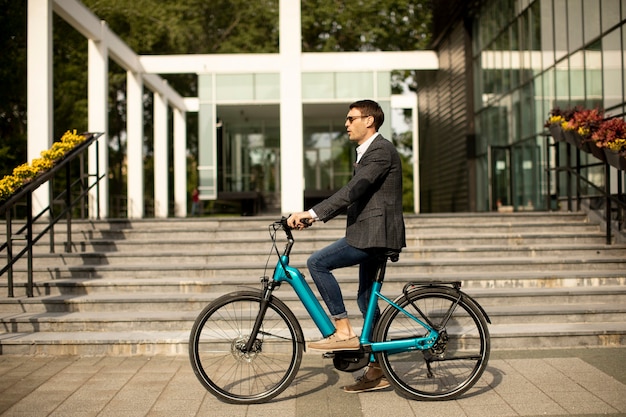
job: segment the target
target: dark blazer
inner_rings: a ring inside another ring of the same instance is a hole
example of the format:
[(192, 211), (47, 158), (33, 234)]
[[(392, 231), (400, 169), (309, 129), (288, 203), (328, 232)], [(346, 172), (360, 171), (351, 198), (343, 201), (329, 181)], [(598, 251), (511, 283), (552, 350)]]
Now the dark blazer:
[(330, 197), (313, 207), (314, 211), (320, 220), (325, 222), (342, 213), (347, 213), (346, 239), (350, 245), (361, 249), (376, 248), (384, 248), (398, 250), (406, 246), (405, 235), (405, 229), (402, 206), (402, 172), (401, 161), (395, 146), (379, 134), (372, 142), (355, 167), (352, 179), (342, 188)]

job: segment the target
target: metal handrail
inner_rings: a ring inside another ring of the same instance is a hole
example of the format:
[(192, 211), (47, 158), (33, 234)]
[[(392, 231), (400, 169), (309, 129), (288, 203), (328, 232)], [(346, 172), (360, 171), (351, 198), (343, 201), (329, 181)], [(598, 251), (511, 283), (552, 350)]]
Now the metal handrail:
[[(14, 297), (13, 266), (18, 260), (27, 254), (27, 278), (26, 293), (28, 297), (33, 297), (33, 279), (32, 250), (34, 245), (49, 232), (50, 242), (50, 252), (54, 254), (54, 227), (61, 219), (65, 218), (67, 222), (66, 227), (67, 240), (65, 246), (65, 252), (71, 252), (72, 243), (71, 230), (73, 209), (79, 205), (81, 206), (81, 216), (84, 216), (84, 199), (92, 188), (96, 187), (97, 200), (99, 198), (100, 190), (99, 183), (105, 174), (99, 175), (99, 156), (98, 145), (95, 149), (95, 174), (85, 173), (85, 166), (84, 159), (87, 149), (101, 137), (103, 133), (84, 133), (85, 140), (63, 156), (52, 168), (39, 174), (10, 197), (0, 207), (0, 215), (4, 214), (6, 218), (6, 242), (0, 245), (0, 253), (6, 249), (7, 264), (0, 270), (0, 276), (7, 272), (8, 297)], [(44, 208), (39, 213), (33, 214), (32, 193), (46, 182), (49, 186), (51, 199), (50, 205)], [(25, 224), (16, 232), (11, 231), (14, 219), (12, 213), (20, 205), (26, 202)], [(54, 196), (53, 178), (65, 169), (65, 188), (58, 195)], [(47, 220), (46, 226), (37, 235), (33, 236), (33, 225), (38, 221), (43, 219)], [(78, 158), (80, 163), (78, 179), (72, 179), (71, 163)], [(25, 240), (25, 246), (17, 254), (13, 254), (13, 244), (14, 240)], [(57, 214), (52, 207), (57, 201), (62, 201), (64, 205), (62, 210)], [(80, 192), (76, 198), (72, 199), (72, 188), (79, 187)], [(91, 177), (96, 179), (89, 185), (86, 180)], [(99, 218), (100, 214), (98, 209), (95, 215)]]
[[(618, 232), (624, 230), (626, 226), (626, 219), (623, 215), (626, 211), (626, 200), (624, 200), (622, 177), (618, 174), (617, 195), (611, 194), (610, 171), (610, 165), (606, 162), (600, 162), (588, 164), (581, 164), (581, 150), (568, 142), (562, 142), (566, 144), (566, 166), (559, 166), (559, 149), (557, 140), (550, 144), (550, 139), (551, 135), (546, 135), (547, 144), (546, 151), (548, 153), (546, 161), (547, 185), (547, 195), (548, 209), (551, 210), (550, 181), (550, 171), (567, 173), (566, 182), (566, 194), (563, 198), (559, 196), (559, 176), (556, 175), (557, 188), (556, 195), (557, 200), (566, 200), (568, 211), (573, 211), (574, 190), (572, 188), (572, 177), (576, 179), (575, 196), (577, 204), (577, 209), (580, 210), (582, 197), (581, 192), (581, 182), (592, 188), (598, 192), (604, 201), (605, 208), (604, 213), (606, 244), (612, 244), (612, 212), (613, 206), (617, 207), (616, 216), (617, 228)], [(592, 182), (582, 174), (582, 169), (587, 168), (598, 167), (603, 165), (605, 179), (603, 188), (598, 186)], [(555, 150), (555, 158), (557, 166), (553, 167), (550, 166), (550, 149), (553, 146)], [(576, 149), (576, 165), (572, 166), (571, 162), (572, 158), (572, 149)]]

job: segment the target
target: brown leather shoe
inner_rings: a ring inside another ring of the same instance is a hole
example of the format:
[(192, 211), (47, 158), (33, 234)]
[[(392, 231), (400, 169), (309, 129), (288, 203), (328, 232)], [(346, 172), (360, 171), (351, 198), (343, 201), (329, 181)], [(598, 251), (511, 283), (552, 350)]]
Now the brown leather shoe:
[(318, 341), (312, 342), (308, 344), (309, 349), (316, 350), (321, 350), (327, 352), (333, 351), (354, 350), (360, 350), (360, 342), (358, 337), (356, 336), (346, 339), (340, 339), (335, 332), (334, 334), (324, 339)]
[(348, 393), (358, 393), (379, 390), (387, 388), (391, 385), (390, 384), (384, 375), (373, 379), (368, 379), (366, 373), (356, 380), (356, 383), (343, 387), (344, 391)]

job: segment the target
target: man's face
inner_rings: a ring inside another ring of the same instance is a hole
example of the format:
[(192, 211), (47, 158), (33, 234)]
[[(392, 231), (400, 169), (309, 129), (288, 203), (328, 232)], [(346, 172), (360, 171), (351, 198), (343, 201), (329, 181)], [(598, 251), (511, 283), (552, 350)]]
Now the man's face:
[(350, 141), (360, 144), (366, 140), (370, 134), (368, 127), (373, 121), (373, 117), (362, 115), (360, 110), (356, 108), (351, 108), (346, 117), (345, 125)]

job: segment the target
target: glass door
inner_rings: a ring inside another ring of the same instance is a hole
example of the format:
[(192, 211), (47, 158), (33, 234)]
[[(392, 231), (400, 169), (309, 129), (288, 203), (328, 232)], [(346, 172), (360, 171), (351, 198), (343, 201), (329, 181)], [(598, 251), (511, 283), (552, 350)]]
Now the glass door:
[(506, 212), (515, 211), (531, 211), (542, 207), (540, 184), (540, 147), (530, 141), (512, 146), (492, 146), (489, 151), (490, 167), (490, 176), (489, 180), (490, 190), (490, 209), (494, 211)]
[(511, 170), (511, 148), (508, 146), (491, 146), (489, 151), (490, 167), (490, 176), (489, 180), (490, 190), (490, 209), (493, 211), (513, 211), (512, 190), (513, 188)]

